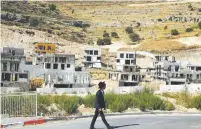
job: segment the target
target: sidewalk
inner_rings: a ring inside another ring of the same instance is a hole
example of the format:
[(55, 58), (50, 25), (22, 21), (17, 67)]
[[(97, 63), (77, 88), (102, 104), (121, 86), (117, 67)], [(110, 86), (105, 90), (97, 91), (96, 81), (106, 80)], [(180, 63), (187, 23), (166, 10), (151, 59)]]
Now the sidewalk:
[[(25, 126), (30, 125), (43, 124), (47, 122), (63, 120), (67, 120), (83, 118), (92, 117), (93, 115), (92, 113), (91, 115), (79, 116), (75, 116), (59, 117), (21, 117), (11, 118), (7, 118), (1, 119), (1, 128), (5, 128), (19, 126)], [(201, 115), (201, 111), (200, 113), (196, 113), (180, 112), (167, 112), (155, 111), (153, 112), (144, 112), (132, 113), (134, 112), (126, 113), (114, 113), (104, 114), (107, 116), (114, 116), (131, 115), (166, 115), (177, 114), (194, 115)]]

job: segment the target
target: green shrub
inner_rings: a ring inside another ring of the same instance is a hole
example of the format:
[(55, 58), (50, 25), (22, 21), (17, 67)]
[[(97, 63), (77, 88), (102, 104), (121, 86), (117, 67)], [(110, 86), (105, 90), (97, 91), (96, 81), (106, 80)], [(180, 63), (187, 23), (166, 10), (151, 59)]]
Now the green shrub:
[(201, 95), (198, 96), (193, 98), (191, 102), (191, 106), (200, 110), (201, 110)]
[(110, 37), (109, 33), (108, 33), (105, 31), (103, 35), (103, 37)]
[(199, 29), (201, 29), (201, 22), (199, 22), (198, 25)]
[(172, 29), (171, 31), (171, 35), (178, 35), (179, 33), (177, 29)]
[(119, 38), (118, 34), (115, 32), (111, 32), (111, 37), (115, 38)]
[(56, 5), (52, 4), (50, 4), (49, 7), (50, 11), (55, 11), (56, 9)]
[(110, 45), (111, 43), (111, 38), (109, 37), (104, 37), (103, 39), (104, 45)]
[(192, 32), (194, 30), (192, 28), (188, 28), (187, 27), (186, 32)]
[(49, 95), (39, 95), (38, 98), (38, 105), (43, 104), (41, 105), (50, 106), (53, 102), (52, 97)]
[(34, 17), (30, 18), (30, 22), (29, 20), (30, 26), (31, 26), (35, 27), (39, 25), (40, 22), (39, 21), (37, 18), (32, 18)]
[(125, 31), (127, 31), (125, 32), (129, 34), (133, 33), (133, 28), (131, 27), (126, 27)]
[(140, 40), (140, 36), (136, 33), (130, 33), (129, 36), (132, 42), (136, 42)]
[(104, 45), (104, 43), (102, 39), (98, 38), (97, 43), (97, 45)]
[(84, 105), (87, 107), (94, 108), (95, 104), (95, 97), (97, 96), (93, 95), (87, 95), (84, 99)]
[(175, 110), (175, 108), (173, 104), (169, 102), (166, 102), (165, 110), (168, 111)]
[(114, 112), (121, 112), (126, 110), (127, 109), (129, 108), (127, 106), (123, 100), (124, 99), (119, 99), (119, 96), (118, 99), (117, 99), (113, 102), (111, 102), (113, 103), (109, 105), (109, 109)]

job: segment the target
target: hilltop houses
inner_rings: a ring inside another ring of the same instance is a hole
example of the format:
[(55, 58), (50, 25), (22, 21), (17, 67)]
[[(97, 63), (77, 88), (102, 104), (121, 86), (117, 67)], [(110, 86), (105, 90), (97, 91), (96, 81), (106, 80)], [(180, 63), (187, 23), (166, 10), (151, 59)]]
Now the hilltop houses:
[[(24, 49), (20, 48), (13, 48), (5, 47), (1, 48), (1, 87), (8, 91), (9, 88), (16, 88), (20, 91), (29, 91), (29, 86), (30, 78), (39, 78), (45, 80), (42, 86), (42, 89), (54, 89), (85, 88), (92, 86), (90, 73), (87, 70), (91, 68), (95, 68), (102, 69), (102, 64), (101, 57), (102, 53), (101, 48), (88, 47), (84, 49), (83, 60), (83, 67), (76, 71), (75, 55), (66, 53), (60, 54), (56, 53), (56, 45), (47, 44), (39, 43), (35, 44), (37, 49), (34, 49), (35, 53), (32, 57), (32, 62), (27, 63), (24, 54)], [(197, 84), (201, 83), (201, 64), (194, 64), (190, 62), (185, 65), (180, 61), (176, 61), (176, 59), (174, 56), (164, 55), (159, 55), (153, 56), (153, 67), (147, 68), (143, 68), (137, 65), (137, 54), (140, 54), (140, 52), (130, 51), (132, 52), (124, 51), (117, 51), (116, 56), (115, 67), (111, 69), (107, 69), (108, 76), (106, 77), (110, 80), (118, 82), (118, 87), (128, 87), (139, 86), (140, 82), (144, 82), (146, 76), (150, 76), (152, 79), (147, 80), (149, 81), (153, 79), (162, 81), (166, 83), (166, 85), (184, 85), (192, 83)], [(84, 70), (84, 68), (88, 68)]]

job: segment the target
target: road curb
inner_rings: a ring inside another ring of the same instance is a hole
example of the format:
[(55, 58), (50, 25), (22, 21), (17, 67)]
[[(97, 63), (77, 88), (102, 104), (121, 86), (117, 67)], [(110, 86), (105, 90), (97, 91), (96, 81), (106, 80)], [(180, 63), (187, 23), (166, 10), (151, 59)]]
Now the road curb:
[[(14, 126), (25, 126), (32, 125), (43, 124), (48, 122), (64, 120), (78, 119), (83, 118), (88, 118), (93, 117), (93, 114), (89, 114), (91, 115), (78, 116), (74, 116), (62, 117), (57, 117), (41, 118), (37, 119), (29, 120), (22, 122), (14, 123), (4, 124), (0, 125), (0, 129)], [(105, 116), (116, 116), (133, 115), (157, 115), (162, 114), (167, 115), (176, 114), (193, 115), (201, 115), (201, 113), (197, 113), (181, 112), (140, 112), (136, 113), (106, 113)]]

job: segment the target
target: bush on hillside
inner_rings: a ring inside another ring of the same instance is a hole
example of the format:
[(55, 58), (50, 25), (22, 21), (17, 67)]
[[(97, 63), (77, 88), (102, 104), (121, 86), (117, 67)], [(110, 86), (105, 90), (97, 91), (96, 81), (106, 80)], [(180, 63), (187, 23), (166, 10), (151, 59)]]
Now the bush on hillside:
[(110, 37), (106, 37), (104, 38), (103, 39), (104, 45), (110, 45), (111, 43), (111, 38)]
[(194, 97), (191, 102), (191, 107), (197, 108), (197, 109), (201, 110), (201, 95)]
[(131, 27), (126, 27), (126, 30), (125, 28), (126, 33), (131, 34), (129, 33), (133, 33), (133, 28)]
[(97, 45), (102, 46), (100, 45), (104, 45), (103, 39), (98, 38), (97, 43)]
[(103, 36), (104, 37), (110, 37), (109, 32), (108, 34), (105, 30)]
[(115, 32), (111, 32), (111, 37), (115, 38), (119, 38), (118, 34)]
[(49, 7), (50, 11), (55, 11), (56, 9), (56, 5), (52, 4), (50, 4)]
[(179, 33), (177, 29), (172, 29), (171, 31), (171, 35), (178, 35)]
[(40, 21), (36, 18), (32, 18), (34, 17), (30, 18), (29, 23), (31, 24), (29, 25), (35, 27), (39, 25)]
[(186, 32), (192, 32), (194, 30), (192, 28), (188, 28), (187, 27)]
[(129, 36), (132, 42), (136, 42), (140, 40), (140, 36), (136, 33), (130, 33)]
[(201, 29), (201, 22), (199, 22), (198, 25), (199, 29)]

